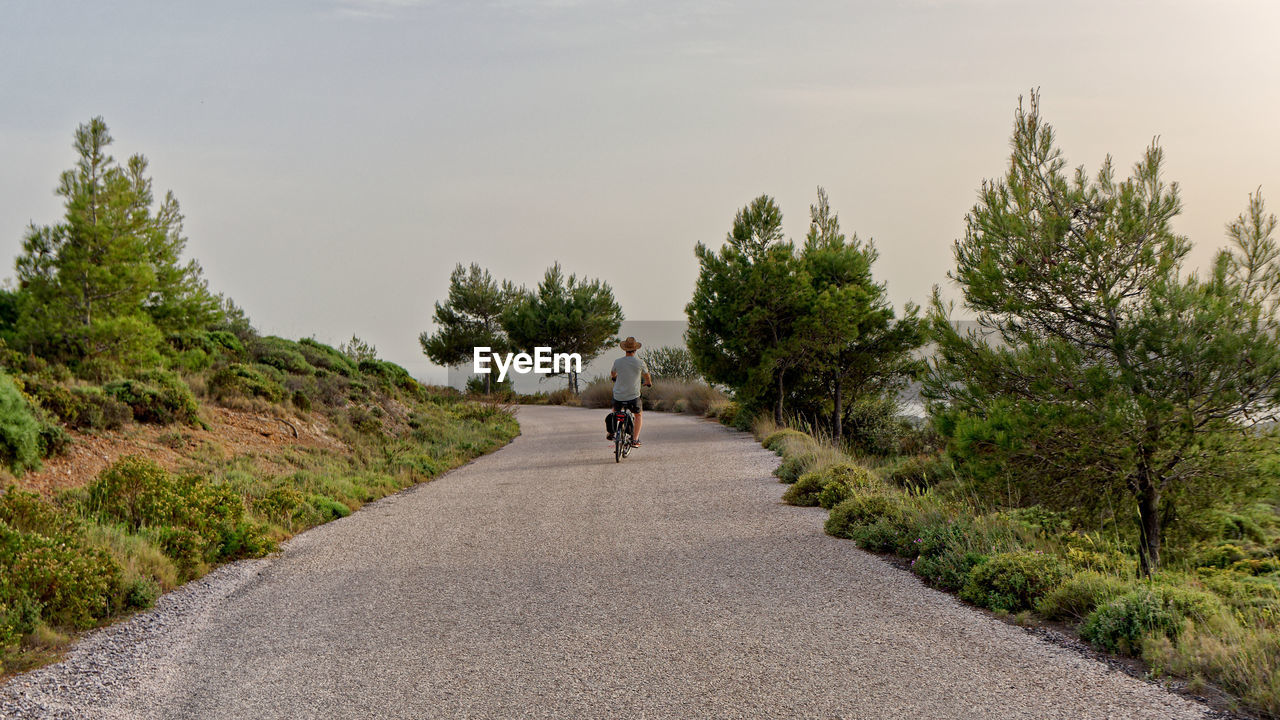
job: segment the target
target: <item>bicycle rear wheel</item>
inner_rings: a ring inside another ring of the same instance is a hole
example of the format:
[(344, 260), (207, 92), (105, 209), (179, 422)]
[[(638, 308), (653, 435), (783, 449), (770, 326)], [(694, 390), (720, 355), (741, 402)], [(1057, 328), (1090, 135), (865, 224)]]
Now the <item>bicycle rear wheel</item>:
[(624, 439), (624, 434), (621, 429), (618, 429), (615, 434), (615, 462), (619, 464), (623, 455)]

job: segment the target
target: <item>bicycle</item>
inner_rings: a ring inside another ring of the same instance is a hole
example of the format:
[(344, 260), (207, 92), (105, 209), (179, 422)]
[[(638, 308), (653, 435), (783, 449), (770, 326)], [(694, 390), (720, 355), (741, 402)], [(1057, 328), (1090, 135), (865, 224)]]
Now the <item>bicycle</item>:
[(624, 407), (614, 412), (615, 462), (620, 463), (621, 459), (628, 456), (634, 445), (634, 427), (633, 416), (629, 408)]

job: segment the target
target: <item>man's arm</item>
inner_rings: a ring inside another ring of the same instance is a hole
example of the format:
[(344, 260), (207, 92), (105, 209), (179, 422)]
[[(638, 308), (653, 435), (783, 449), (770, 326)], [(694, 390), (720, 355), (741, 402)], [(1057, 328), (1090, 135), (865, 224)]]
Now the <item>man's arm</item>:
[(646, 371), (642, 373), (642, 381), (645, 386), (650, 387), (653, 385), (652, 378), (649, 372)]

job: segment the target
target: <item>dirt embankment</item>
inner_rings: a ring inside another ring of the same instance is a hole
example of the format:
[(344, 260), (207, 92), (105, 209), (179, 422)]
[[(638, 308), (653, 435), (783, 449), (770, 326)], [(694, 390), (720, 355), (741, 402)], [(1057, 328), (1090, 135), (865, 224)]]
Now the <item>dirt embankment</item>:
[(242, 456), (251, 456), (271, 466), (273, 456), (290, 449), (303, 448), (343, 449), (344, 445), (331, 434), (328, 424), (322, 416), (277, 418), (269, 414), (205, 405), (200, 413), (208, 429), (180, 425), (160, 426), (132, 423), (117, 431), (72, 432), (72, 442), (64, 453), (46, 460), (41, 470), (27, 473), (17, 480), (18, 486), (51, 496), (62, 490), (85, 485), (118, 459), (128, 455), (139, 455), (149, 458), (169, 470), (180, 471), (196, 464)]

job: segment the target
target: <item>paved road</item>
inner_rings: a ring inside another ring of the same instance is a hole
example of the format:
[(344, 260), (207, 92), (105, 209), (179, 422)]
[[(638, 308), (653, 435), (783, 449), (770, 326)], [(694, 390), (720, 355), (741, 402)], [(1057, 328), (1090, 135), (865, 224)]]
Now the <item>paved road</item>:
[[(781, 505), (782, 487), (769, 474), (777, 460), (747, 437), (701, 420), (652, 413), (646, 420), (645, 446), (618, 466), (602, 434), (601, 412), (552, 407), (521, 409), (522, 436), (497, 454), (296, 538), (279, 557), (225, 568), (210, 579), (166, 598), (158, 619), (140, 615), (131, 631), (142, 638), (127, 647), (104, 641), (111, 651), (79, 652), (66, 665), (7, 688), (32, 702), (45, 701), (50, 716), (168, 718), (1173, 718), (1203, 717), (1200, 707), (983, 615), (821, 530), (823, 511)], [(128, 667), (99, 689), (93, 665), (115, 652)], [(75, 698), (101, 696), (90, 708)]]

